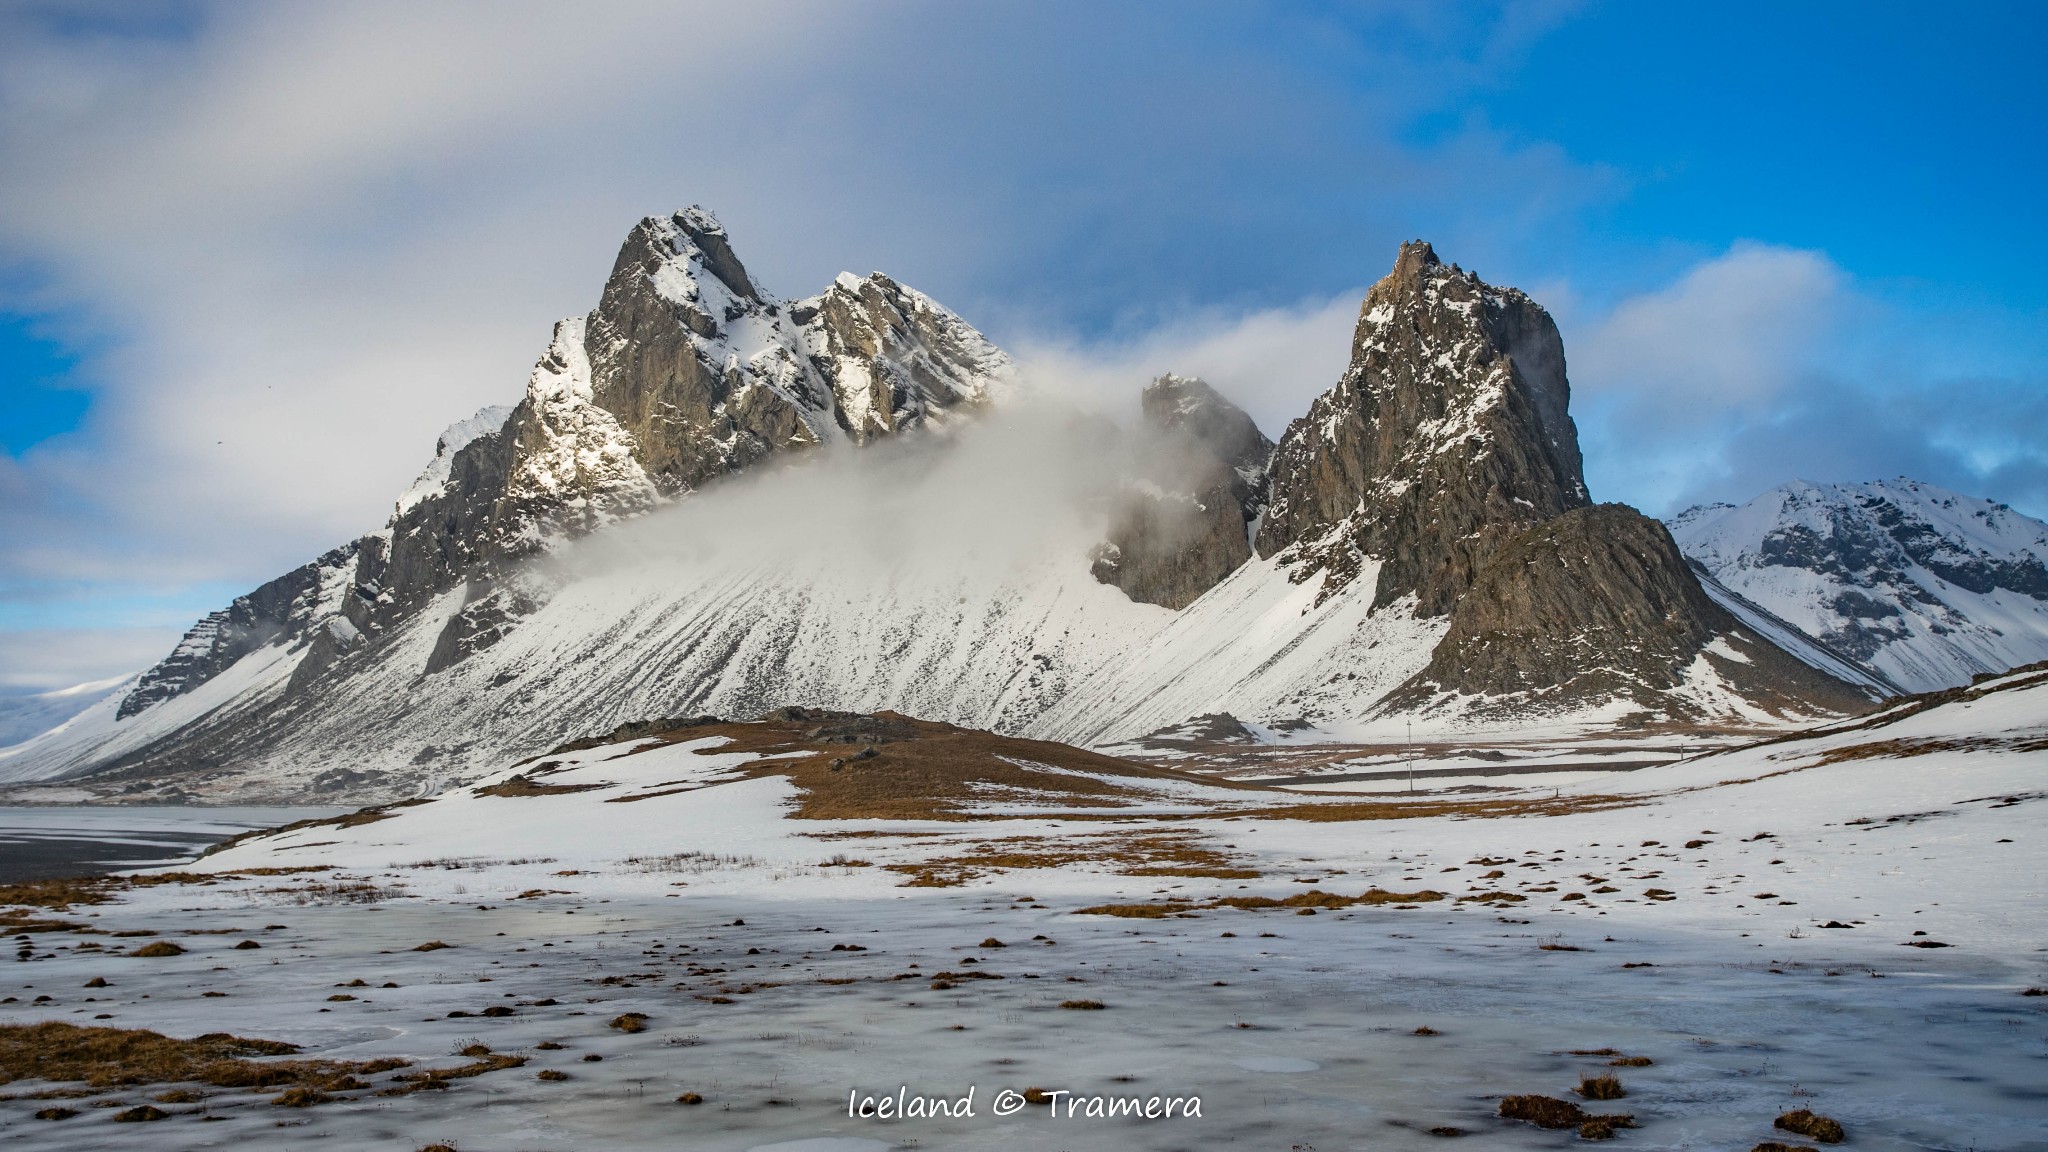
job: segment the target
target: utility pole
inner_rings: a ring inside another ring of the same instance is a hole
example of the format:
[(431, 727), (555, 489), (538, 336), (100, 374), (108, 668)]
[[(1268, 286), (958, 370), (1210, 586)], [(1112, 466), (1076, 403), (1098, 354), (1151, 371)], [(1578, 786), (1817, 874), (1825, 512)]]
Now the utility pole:
[(1408, 762), (1408, 790), (1411, 794), (1414, 790), (1414, 755), (1412, 731), (1412, 720), (1405, 722), (1407, 730), (1407, 740), (1406, 751)]

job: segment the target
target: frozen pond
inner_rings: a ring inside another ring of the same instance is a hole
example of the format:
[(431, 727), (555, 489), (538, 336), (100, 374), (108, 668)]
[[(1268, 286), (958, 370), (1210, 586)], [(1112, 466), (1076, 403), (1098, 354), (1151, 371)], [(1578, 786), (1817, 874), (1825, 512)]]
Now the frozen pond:
[[(1772, 1137), (1771, 1117), (1802, 1105), (1842, 1119), (1865, 1150), (2048, 1149), (2042, 1011), (2014, 991), (2035, 969), (1961, 948), (1929, 953), (1865, 931), (1746, 937), (1644, 913), (1595, 925), (1544, 910), (1505, 916), (1441, 908), (1366, 909), (1313, 916), (1221, 910), (1195, 918), (1144, 922), (1083, 915), (1010, 886), (902, 899), (595, 898), (571, 894), (477, 906), (417, 898), (362, 905), (299, 905), (288, 892), (152, 891), (142, 908), (95, 908), (94, 924), (180, 940), (187, 954), (152, 961), (48, 938), (48, 958), (13, 968), (0, 1023), (58, 1020), (190, 1034), (221, 1030), (294, 1042), (321, 1056), (455, 1065), (473, 1043), (526, 1057), (526, 1065), (457, 1082), (447, 1091), (363, 1098), (305, 1110), (272, 1106), (272, 1091), (215, 1090), (152, 1125), (110, 1123), (112, 1112), (149, 1101), (158, 1088), (108, 1089), (59, 1123), (33, 1120), (35, 1083), (9, 1084), (0, 1138), (20, 1148), (318, 1146), (407, 1152), (433, 1142), (501, 1149), (707, 1149), (817, 1148), (1282, 1149), (1572, 1148), (1582, 1140), (1496, 1118), (1500, 1095), (1527, 1091), (1568, 1098), (1580, 1076), (1617, 1071), (1628, 1095), (1605, 1109), (1637, 1117), (1616, 1148), (1741, 1150)], [(1200, 1116), (1147, 1119), (1054, 1116), (1046, 1103), (1001, 1115), (997, 1096), (1036, 1088), (1094, 1097), (1200, 1098)], [(971, 1116), (899, 1120), (847, 1116), (848, 1096), (960, 1098), (973, 1090)], [(637, 1035), (606, 1024), (627, 1011), (648, 1017)], [(1609, 1069), (1619, 1053), (1651, 1063)], [(1085, 999), (1101, 1011), (1060, 1010)]]
[(211, 844), (249, 829), (275, 827), (299, 820), (336, 815), (347, 809), (292, 807), (88, 806), (0, 806), (0, 883), (106, 873), (122, 869), (172, 864), (191, 860)]

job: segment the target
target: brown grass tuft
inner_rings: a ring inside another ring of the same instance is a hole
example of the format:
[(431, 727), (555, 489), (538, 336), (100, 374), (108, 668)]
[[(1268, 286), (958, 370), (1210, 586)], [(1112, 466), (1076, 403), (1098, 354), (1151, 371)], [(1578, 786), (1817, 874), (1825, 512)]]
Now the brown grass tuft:
[(1613, 1138), (1617, 1129), (1637, 1127), (1632, 1115), (1620, 1114), (1616, 1115), (1590, 1115), (1579, 1125), (1578, 1134), (1583, 1140), (1604, 1140)]
[(568, 794), (609, 787), (607, 784), (553, 785), (537, 782), (528, 774), (520, 774), (494, 785), (473, 789), (473, 795), (510, 798), (539, 797)]
[(300, 1108), (313, 1106), (334, 1101), (336, 1097), (314, 1089), (300, 1086), (288, 1089), (270, 1101), (275, 1106)]
[(1077, 910), (1074, 914), (1085, 915), (1100, 915), (1130, 918), (1162, 918), (1171, 915), (1190, 911), (1195, 905), (1182, 902), (1168, 903), (1120, 904), (1094, 906)]
[(1627, 1094), (1619, 1080), (1610, 1073), (1596, 1076), (1583, 1076), (1579, 1085), (1575, 1090), (1582, 1098), (1590, 1100), (1611, 1100), (1624, 1098)]
[(1843, 1126), (1831, 1118), (1801, 1109), (1781, 1114), (1773, 1123), (1774, 1128), (1812, 1139), (1823, 1144), (1841, 1143), (1847, 1137)]
[(1506, 1096), (1501, 1102), (1498, 1114), (1503, 1118), (1528, 1122), (1544, 1128), (1558, 1129), (1575, 1127), (1584, 1122), (1586, 1115), (1576, 1103), (1539, 1095), (1530, 1094)]
[(649, 1018), (646, 1013), (630, 1012), (617, 1016), (608, 1022), (608, 1027), (630, 1034), (646, 1031), (646, 1022)]
[(136, 957), (155, 958), (175, 956), (184, 954), (185, 950), (179, 945), (173, 942), (165, 941), (156, 941), (138, 948), (130, 954)]
[(391, 1096), (404, 1096), (424, 1090), (446, 1089), (450, 1080), (472, 1077), (494, 1071), (523, 1066), (527, 1062), (525, 1057), (502, 1054), (494, 1054), (480, 1060), (450, 1068), (425, 1070), (396, 1077), (403, 1083), (396, 1087), (385, 1089), (378, 1095)]
[(1103, 1002), (1089, 999), (1077, 999), (1060, 1002), (1059, 1007), (1063, 1009), (1076, 1010), (1102, 1010), (1107, 1007)]

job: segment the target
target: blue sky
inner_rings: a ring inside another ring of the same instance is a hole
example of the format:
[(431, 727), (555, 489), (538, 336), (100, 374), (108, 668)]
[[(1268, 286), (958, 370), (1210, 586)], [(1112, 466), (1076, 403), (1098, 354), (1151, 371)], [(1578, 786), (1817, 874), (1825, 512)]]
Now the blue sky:
[(2048, 321), (2043, 212), (2048, 9), (2038, 5), (1269, 4), (791, 5), (422, 6), (340, 1), (313, 7), (230, 3), (32, 4), (0, 8), (0, 691), (108, 675), (146, 662), (207, 607), (380, 522), (447, 422), (516, 395), (553, 319), (588, 309), (632, 220), (695, 201), (717, 210), (756, 277), (788, 297), (813, 292), (838, 271), (880, 268), (940, 298), (1027, 359), (1119, 396), (1160, 366), (1207, 373), (1275, 432), (1339, 371), (1355, 300), (1409, 237), (1549, 305), (1564, 331), (1594, 495), (1665, 513), (1699, 499), (1741, 500), (1785, 479), (1852, 480), (1904, 473), (2048, 515)]

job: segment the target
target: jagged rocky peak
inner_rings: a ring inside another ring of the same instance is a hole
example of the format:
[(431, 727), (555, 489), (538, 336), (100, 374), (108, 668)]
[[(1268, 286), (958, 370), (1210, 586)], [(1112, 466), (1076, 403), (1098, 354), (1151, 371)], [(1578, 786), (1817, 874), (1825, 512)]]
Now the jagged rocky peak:
[(1257, 535), (1258, 553), (1297, 562), (1302, 579), (1327, 568), (1326, 594), (1357, 576), (1367, 556), (1380, 561), (1375, 605), (1386, 606), (1413, 595), (1419, 616), (1445, 615), (1491, 556), (1509, 539), (1531, 525), (1588, 503), (1559, 334), (1548, 312), (1520, 291), (1488, 285), (1473, 274), (1441, 262), (1429, 244), (1418, 241), (1402, 245), (1393, 272), (1371, 288), (1362, 306), (1346, 374), (1282, 435), (1271, 470), (1271, 505)]
[(1861, 711), (1869, 696), (1787, 655), (1743, 626), (1706, 595), (1664, 525), (1623, 504), (1603, 504), (1572, 509), (1521, 534), (1499, 551), (1451, 613), (1450, 626), (1425, 669), (1381, 703), (1383, 712), (1450, 706), (1471, 715), (1580, 711), (1618, 700), (1634, 700), (1644, 720), (1684, 722)]
[(792, 313), (805, 327), (810, 355), (832, 382), (838, 424), (857, 444), (912, 428), (944, 422), (953, 412), (983, 409), (1015, 383), (1014, 362), (983, 335), (929, 297), (876, 272), (862, 278), (843, 272), (824, 293), (792, 305)]
[(1266, 469), (1273, 447), (1249, 416), (1200, 379), (1166, 374), (1149, 383), (1140, 398), (1147, 433), (1140, 437), (1131, 480), (1120, 493), (1105, 543), (1098, 547), (1090, 570), (1098, 581), (1120, 587), (1132, 600), (1179, 609), (1188, 605), (1250, 558), (1250, 528), (1266, 503)]
[(747, 272), (722, 225), (708, 210), (693, 207), (641, 220), (628, 235), (593, 311), (558, 322), (517, 406), (486, 409), (442, 434), (432, 463), (398, 500), (388, 526), (285, 578), (296, 589), (304, 573), (342, 554), (335, 593), (315, 621), (286, 624), (267, 586), (202, 624), (123, 701), (127, 715), (197, 686), (246, 653), (282, 637), (309, 642), (292, 687), (303, 690), (330, 666), (366, 648), (453, 589), (465, 589), (462, 601), (446, 620), (427, 669), (437, 671), (496, 641), (547, 597), (546, 583), (518, 570), (521, 560), (774, 456), (844, 438), (862, 444), (987, 405), (1015, 380), (1016, 367), (1004, 353), (953, 312), (879, 272), (864, 278), (844, 274), (819, 295), (789, 305), (767, 292)]

